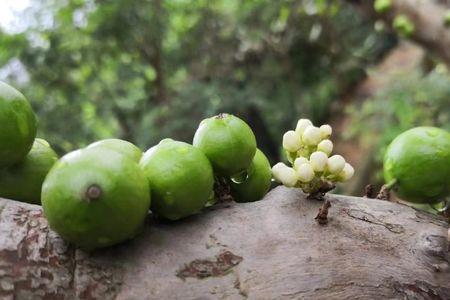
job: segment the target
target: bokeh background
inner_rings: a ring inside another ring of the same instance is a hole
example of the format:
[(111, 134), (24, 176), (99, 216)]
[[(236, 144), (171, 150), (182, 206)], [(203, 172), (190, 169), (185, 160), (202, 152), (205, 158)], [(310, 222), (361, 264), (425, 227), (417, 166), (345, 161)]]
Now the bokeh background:
[[(134, 142), (145, 150), (167, 136), (190, 143), (200, 120), (221, 112), (233, 113), (246, 120), (255, 132), (259, 146), (273, 163), (282, 159), (281, 138), (284, 132), (294, 127), (298, 118), (309, 118), (317, 125), (328, 123), (333, 125), (336, 150), (355, 166), (356, 175), (352, 181), (340, 187), (339, 192), (361, 195), (366, 184), (381, 185), (381, 159), (386, 145), (399, 133), (414, 126), (432, 125), (450, 129), (450, 76), (448, 70), (449, 59), (445, 55), (445, 38), (436, 38), (435, 44), (424, 42), (428, 22), (442, 17), (437, 25), (445, 34), (446, 26), (445, 14), (450, 7), (450, 1), (428, 0), (420, 4), (436, 14), (422, 15), (422, 19), (408, 18), (407, 0), (396, 1), (404, 4), (381, 13), (374, 10), (374, 1), (277, 0), (0, 0), (0, 78), (21, 90), (31, 102), (39, 119), (39, 136), (47, 139), (60, 154), (82, 147), (98, 139), (117, 137)], [(404, 22), (394, 22), (399, 15)]]

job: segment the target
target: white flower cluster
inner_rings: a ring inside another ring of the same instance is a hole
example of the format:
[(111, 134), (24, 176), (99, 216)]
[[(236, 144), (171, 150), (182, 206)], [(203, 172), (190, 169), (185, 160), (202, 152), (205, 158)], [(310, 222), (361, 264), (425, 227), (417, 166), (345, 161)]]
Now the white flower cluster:
[(320, 188), (324, 182), (343, 182), (348, 180), (354, 175), (354, 168), (340, 155), (336, 155), (330, 156), (333, 149), (333, 144), (330, 139), (332, 133), (332, 129), (330, 125), (323, 125), (319, 127), (315, 127), (309, 119), (300, 119), (297, 124), (295, 131), (291, 130), (285, 133), (283, 137), (283, 147), (285, 150), (289, 161), (292, 165), (292, 168), (281, 162), (273, 166), (272, 171), (273, 178), (277, 181), (288, 187), (299, 187), (308, 193), (313, 192)]

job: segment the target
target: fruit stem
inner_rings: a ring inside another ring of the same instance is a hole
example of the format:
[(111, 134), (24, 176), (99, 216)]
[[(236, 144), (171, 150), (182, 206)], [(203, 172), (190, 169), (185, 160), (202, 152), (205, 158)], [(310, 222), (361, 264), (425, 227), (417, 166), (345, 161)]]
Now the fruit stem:
[(216, 201), (216, 203), (220, 203), (232, 201), (234, 199), (231, 195), (231, 188), (229, 183), (227, 179), (223, 177), (217, 176), (215, 176), (214, 190)]
[(87, 188), (85, 195), (86, 196), (87, 202), (89, 202), (97, 200), (102, 196), (102, 190), (99, 185), (93, 184)]
[(448, 197), (443, 200), (443, 201), (445, 204), (444, 208), (438, 209), (434, 207), (430, 204), (430, 208), (431, 207), (438, 212), (438, 214), (442, 215), (450, 221), (450, 197)]
[(396, 183), (397, 183), (397, 179), (395, 179), (397, 178), (393, 179), (388, 183), (385, 185), (386, 189), (391, 190)]
[(219, 113), (216, 117), (216, 119), (221, 119), (225, 118), (227, 114), (225, 113)]

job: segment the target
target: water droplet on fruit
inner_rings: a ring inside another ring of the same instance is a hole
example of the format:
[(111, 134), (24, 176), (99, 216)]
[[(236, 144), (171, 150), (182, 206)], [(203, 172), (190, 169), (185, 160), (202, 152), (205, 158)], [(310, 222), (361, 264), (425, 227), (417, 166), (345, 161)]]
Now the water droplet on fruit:
[(240, 184), (246, 181), (248, 177), (248, 175), (247, 171), (242, 171), (242, 172), (235, 175), (231, 177), (231, 181), (237, 184)]

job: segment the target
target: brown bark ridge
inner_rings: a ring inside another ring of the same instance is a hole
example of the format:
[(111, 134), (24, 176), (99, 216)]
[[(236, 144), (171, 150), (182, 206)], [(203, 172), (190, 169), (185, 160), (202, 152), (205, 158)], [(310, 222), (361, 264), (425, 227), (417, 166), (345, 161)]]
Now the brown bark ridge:
[[(446, 12), (450, 9), (448, 1), (424, 0), (391, 0), (392, 6), (386, 13), (382, 13), (377, 15), (386, 21), (390, 26), (397, 15), (405, 15), (411, 20), (415, 27), (413, 34), (409, 38), (421, 45), (428, 50), (437, 55), (450, 67), (450, 28), (445, 25), (444, 19)], [(356, 3), (365, 7), (365, 10), (370, 10), (374, 15), (373, 5), (374, 1), (369, 1), (363, 0), (355, 1), (348, 0), (346, 1)]]
[(331, 195), (326, 197), (331, 203), (327, 225), (321, 226), (314, 219), (323, 202), (308, 199), (300, 190), (277, 187), (260, 202), (212, 207), (203, 213), (178, 222), (162, 222), (149, 218), (141, 235), (133, 240), (118, 246), (88, 254), (67, 245), (49, 228), (39, 206), (30, 205), (2, 199), (0, 203), (0, 299), (315, 299), (450, 299), (450, 281), (447, 233), (448, 224), (438, 217), (395, 203), (373, 199)]

